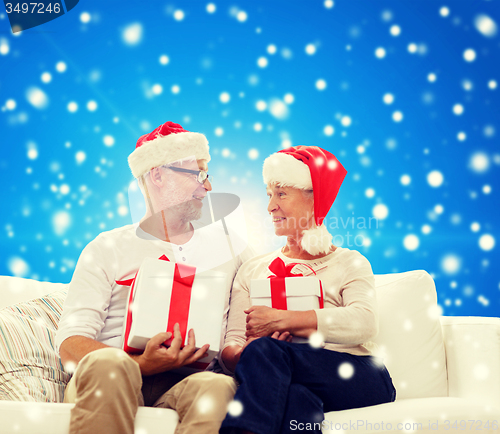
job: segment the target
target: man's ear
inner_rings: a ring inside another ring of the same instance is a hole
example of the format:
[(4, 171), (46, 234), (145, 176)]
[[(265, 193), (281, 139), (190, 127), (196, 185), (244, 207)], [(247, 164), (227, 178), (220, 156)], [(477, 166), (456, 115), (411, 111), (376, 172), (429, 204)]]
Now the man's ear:
[(152, 183), (158, 187), (160, 187), (162, 183), (163, 179), (163, 175), (161, 169), (159, 168), (155, 168), (150, 171), (150, 178)]

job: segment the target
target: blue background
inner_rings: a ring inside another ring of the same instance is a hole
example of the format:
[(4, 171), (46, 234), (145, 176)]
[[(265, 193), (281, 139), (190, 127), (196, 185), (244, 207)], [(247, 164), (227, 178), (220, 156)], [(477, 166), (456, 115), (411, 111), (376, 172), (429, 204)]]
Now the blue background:
[[(500, 292), (498, 230), (500, 149), (498, 145), (500, 42), (494, 25), (475, 23), (482, 14), (500, 25), (500, 9), (496, 1), (338, 0), (330, 3), (316, 0), (290, 1), (214, 1), (215, 11), (207, 11), (208, 1), (147, 1), (135, 2), (82, 0), (70, 13), (48, 23), (13, 36), (5, 11), (0, 12), (0, 102), (2, 211), (0, 215), (0, 274), (68, 283), (81, 249), (100, 232), (131, 223), (127, 193), (132, 177), (126, 163), (138, 137), (170, 119), (190, 130), (203, 132), (210, 141), (215, 190), (238, 193), (246, 210), (249, 241), (260, 253), (278, 247), (265, 209), (267, 200), (261, 177), (262, 159), (285, 146), (303, 144), (318, 145), (334, 153), (349, 172), (326, 222), (339, 245), (359, 250), (371, 261), (375, 274), (425, 269), (434, 277), (443, 314), (499, 316)], [(474, 61), (465, 60), (470, 49), (475, 53)], [(393, 120), (393, 113), (402, 112), (402, 121)], [(327, 83), (325, 89), (318, 89), (318, 79)], [(455, 114), (456, 104), (463, 106), (463, 113)]]

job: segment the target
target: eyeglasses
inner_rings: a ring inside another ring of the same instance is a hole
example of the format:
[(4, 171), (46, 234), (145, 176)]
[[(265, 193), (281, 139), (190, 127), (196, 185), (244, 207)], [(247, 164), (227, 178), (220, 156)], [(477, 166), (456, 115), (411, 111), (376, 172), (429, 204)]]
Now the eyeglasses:
[(213, 177), (203, 170), (199, 170), (199, 171), (187, 169), (171, 166), (163, 166), (169, 169), (177, 172), (186, 173), (197, 175), (197, 182), (198, 182), (203, 185), (206, 181), (207, 180), (212, 181)]

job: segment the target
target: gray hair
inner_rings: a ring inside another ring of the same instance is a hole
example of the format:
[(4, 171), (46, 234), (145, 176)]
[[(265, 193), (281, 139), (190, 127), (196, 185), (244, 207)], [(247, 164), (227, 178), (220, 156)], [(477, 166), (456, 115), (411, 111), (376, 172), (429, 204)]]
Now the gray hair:
[(314, 199), (314, 195), (313, 190), (301, 190), (303, 195), (305, 199)]

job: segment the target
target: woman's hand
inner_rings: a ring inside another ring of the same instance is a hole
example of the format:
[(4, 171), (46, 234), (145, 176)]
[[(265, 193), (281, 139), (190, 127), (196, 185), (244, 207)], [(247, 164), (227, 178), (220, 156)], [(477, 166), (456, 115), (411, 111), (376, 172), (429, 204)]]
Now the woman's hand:
[(314, 310), (304, 311), (298, 311), (280, 310), (263, 306), (253, 306), (244, 312), (247, 314), (246, 323), (246, 334), (247, 338), (269, 336), (276, 332), (282, 333), (287, 331), (294, 336), (307, 338), (313, 333), (317, 331), (317, 318)]
[(288, 311), (280, 310), (263, 306), (253, 306), (244, 312), (247, 314), (246, 323), (246, 334), (247, 338), (257, 337), (270, 336), (277, 331), (279, 332), (286, 331), (283, 327), (285, 321), (284, 321), (288, 314)]

